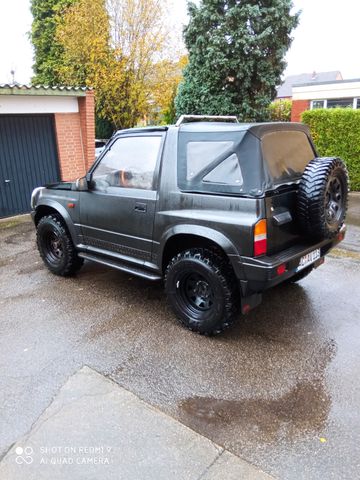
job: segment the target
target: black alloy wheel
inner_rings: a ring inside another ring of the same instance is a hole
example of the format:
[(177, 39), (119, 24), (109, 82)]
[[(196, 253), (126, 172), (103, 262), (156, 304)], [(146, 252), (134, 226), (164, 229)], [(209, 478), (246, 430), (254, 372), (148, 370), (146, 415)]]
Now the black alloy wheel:
[(343, 211), (344, 198), (344, 194), (343, 190), (344, 186), (338, 177), (339, 176), (332, 175), (329, 179), (325, 195), (326, 213), (326, 220), (329, 226), (339, 222)]
[(39, 252), (47, 268), (54, 274), (62, 276), (68, 276), (72, 275), (81, 268), (83, 261), (77, 254), (73, 242), (64, 222), (60, 216), (56, 214), (51, 214), (41, 218), (37, 226), (37, 244)]
[(179, 280), (180, 290), (180, 294), (183, 300), (185, 309), (188, 308), (194, 315), (210, 310), (213, 306), (215, 300), (214, 296), (214, 292), (210, 284), (205, 277), (197, 273), (185, 274), (183, 279)]
[(233, 271), (226, 258), (208, 249), (194, 248), (180, 253), (171, 260), (165, 272), (165, 286), (168, 302), (182, 325), (193, 331), (205, 335), (215, 335), (220, 333), (233, 323), (238, 307), (238, 295), (237, 282)]

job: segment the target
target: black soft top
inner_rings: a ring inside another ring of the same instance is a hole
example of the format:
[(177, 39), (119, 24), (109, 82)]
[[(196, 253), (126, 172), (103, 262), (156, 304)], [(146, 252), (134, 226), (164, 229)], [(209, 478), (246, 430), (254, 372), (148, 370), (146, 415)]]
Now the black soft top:
[[(255, 197), (264, 195), (268, 191), (273, 190), (284, 184), (292, 184), (300, 179), (307, 164), (317, 155), (311, 140), (309, 128), (301, 123), (280, 122), (272, 123), (250, 123), (200, 122), (183, 123), (179, 128), (178, 153), (178, 185), (181, 190), (189, 192), (203, 192)], [(218, 152), (216, 144), (231, 145), (223, 150)], [(211, 172), (218, 173), (212, 176)]]
[(260, 139), (267, 133), (279, 131), (301, 131), (309, 135), (309, 130), (308, 126), (301, 123), (285, 122), (275, 122), (253, 123), (239, 123), (217, 122), (193, 122), (189, 123), (185, 123), (178, 127), (181, 132), (194, 132), (192, 133), (200, 132), (204, 133), (207, 132), (211, 133), (228, 131), (229, 132), (249, 132)]

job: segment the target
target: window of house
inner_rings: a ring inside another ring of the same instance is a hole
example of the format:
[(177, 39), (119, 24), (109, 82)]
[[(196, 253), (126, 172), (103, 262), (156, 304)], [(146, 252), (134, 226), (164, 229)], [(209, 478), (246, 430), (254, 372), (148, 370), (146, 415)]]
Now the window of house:
[(311, 103), (311, 109), (327, 108), (326, 107), (326, 100), (313, 100)]
[(339, 98), (341, 99), (328, 99), (327, 102), (327, 108), (342, 108), (353, 107), (353, 98), (349, 98), (345, 99), (343, 98)]
[(95, 189), (101, 190), (105, 190), (109, 187), (117, 187), (134, 188), (150, 190), (153, 188), (154, 173), (161, 146), (162, 136), (134, 136), (120, 138), (115, 141), (95, 169), (92, 177), (95, 184)]
[(359, 109), (360, 109), (360, 99), (359, 97), (356, 101), (356, 108)]

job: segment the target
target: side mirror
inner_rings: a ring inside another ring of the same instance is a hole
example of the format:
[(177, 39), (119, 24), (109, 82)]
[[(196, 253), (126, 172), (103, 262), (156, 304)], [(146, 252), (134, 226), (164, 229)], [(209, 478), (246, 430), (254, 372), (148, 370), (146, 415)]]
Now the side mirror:
[(92, 177), (92, 173), (87, 173), (85, 177), (86, 178), (87, 186), (87, 190), (92, 189), (95, 187), (95, 182), (94, 182)]
[(89, 187), (87, 176), (86, 176), (78, 179), (77, 179), (75, 184), (76, 186), (76, 190), (81, 191), (88, 191)]

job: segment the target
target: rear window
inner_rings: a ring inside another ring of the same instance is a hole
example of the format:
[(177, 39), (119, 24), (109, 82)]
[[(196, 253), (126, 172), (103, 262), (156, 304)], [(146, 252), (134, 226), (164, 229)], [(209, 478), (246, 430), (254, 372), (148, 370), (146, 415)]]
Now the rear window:
[(262, 151), (263, 157), (268, 166), (269, 172), (275, 184), (276, 184), (300, 178), (307, 165), (315, 156), (312, 146), (306, 134), (300, 131), (279, 131), (266, 134), (262, 140)]

